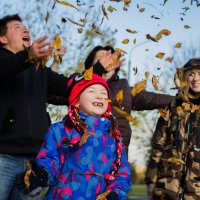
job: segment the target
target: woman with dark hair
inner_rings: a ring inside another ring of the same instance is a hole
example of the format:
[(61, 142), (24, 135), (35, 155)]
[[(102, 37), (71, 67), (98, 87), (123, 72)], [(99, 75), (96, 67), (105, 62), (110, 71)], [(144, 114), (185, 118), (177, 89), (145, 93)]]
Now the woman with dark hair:
[[(115, 98), (119, 90), (123, 90), (123, 95), (124, 97), (121, 105), (124, 109), (124, 111), (131, 115), (131, 110), (135, 110), (139, 111), (144, 110), (148, 110), (164, 108), (169, 104), (174, 97), (168, 95), (162, 94), (158, 94), (151, 92), (143, 91), (136, 95), (132, 97), (132, 87), (130, 87), (126, 79), (119, 79), (118, 72), (120, 68), (106, 70), (107, 65), (105, 65), (107, 58), (111, 57), (118, 56), (119, 53), (115, 51), (113, 47), (109, 46), (95, 46), (89, 54), (85, 61), (84, 65), (86, 70), (93, 66), (93, 73), (97, 73), (97, 74), (102, 76), (106, 79), (109, 86), (110, 92), (111, 104), (118, 107), (118, 103)], [(120, 129), (127, 155), (128, 155), (128, 147), (130, 142), (131, 136), (131, 128), (128, 120), (126, 119), (118, 113), (113, 110), (113, 113), (118, 123)]]

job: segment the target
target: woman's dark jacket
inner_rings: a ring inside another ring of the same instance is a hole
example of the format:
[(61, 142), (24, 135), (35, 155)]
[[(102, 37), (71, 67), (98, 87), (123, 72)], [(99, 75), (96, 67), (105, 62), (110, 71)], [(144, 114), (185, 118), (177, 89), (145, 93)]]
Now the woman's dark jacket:
[(40, 66), (36, 72), (35, 66), (27, 61), (28, 57), (28, 51), (24, 50), (15, 54), (3, 48), (0, 48), (0, 154), (36, 154), (40, 148), (43, 137), (49, 126), (48, 120), (48, 116), (46, 112), (46, 101), (47, 93), (49, 94), (61, 96), (66, 96), (67, 84), (67, 78), (64, 77), (53, 72), (48, 68)]
[[(129, 114), (131, 114), (132, 109), (133, 110), (138, 111), (147, 110), (151, 110), (155, 109), (164, 108), (169, 104), (174, 97), (168, 95), (162, 94), (158, 94), (151, 92), (143, 91), (138, 94), (134, 96), (131, 95), (132, 87), (130, 87), (126, 79), (120, 79), (119, 80), (117, 76), (115, 76), (108, 80), (108, 84), (110, 89), (110, 97), (112, 106), (114, 106), (119, 107), (118, 103), (114, 100), (119, 90), (123, 90), (123, 100), (121, 105), (120, 106), (125, 109), (123, 110)], [(130, 142), (131, 136), (131, 128), (128, 120), (126, 119), (121, 115), (113, 110), (113, 113), (119, 125), (119, 130), (121, 131), (121, 135), (126, 149), (126, 152), (128, 152), (128, 147)]]

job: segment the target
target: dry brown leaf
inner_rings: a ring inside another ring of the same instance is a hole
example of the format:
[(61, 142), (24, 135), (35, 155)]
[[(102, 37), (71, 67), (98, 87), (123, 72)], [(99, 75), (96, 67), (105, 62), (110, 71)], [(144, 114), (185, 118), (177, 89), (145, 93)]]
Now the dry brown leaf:
[(49, 18), (49, 12), (47, 11), (45, 18), (46, 24)]
[(115, 48), (116, 51), (121, 54), (127, 54), (127, 52), (119, 48)]
[(138, 33), (134, 30), (130, 29), (126, 29), (126, 31), (133, 34)]
[(120, 104), (121, 104), (123, 100), (123, 90), (122, 89), (118, 91), (116, 96), (115, 99), (119, 105)]
[(110, 5), (107, 9), (109, 12), (113, 12), (114, 10), (117, 11), (115, 8)]
[(184, 28), (187, 29), (192, 28), (190, 26), (186, 25), (184, 25)]
[(78, 33), (82, 33), (83, 32), (83, 28), (78, 28), (77, 31), (78, 29)]
[(73, 8), (74, 8), (79, 11), (79, 9), (71, 4), (65, 1), (62, 1), (56, 0), (57, 3), (64, 5), (69, 6)]
[(124, 44), (128, 44), (129, 43), (129, 39), (125, 39), (121, 42)]
[(53, 45), (53, 47), (59, 48), (61, 45), (61, 40), (59, 36), (57, 35), (55, 36), (54, 37), (54, 41), (52, 45)]
[(165, 53), (161, 52), (160, 52), (158, 53), (157, 53), (155, 57), (162, 59), (164, 57)]
[(106, 10), (103, 4), (102, 3), (102, 8), (103, 14), (107, 19), (108, 20), (109, 20), (108, 17)]
[(176, 48), (181, 48), (182, 44), (178, 42), (179, 43), (175, 43), (177, 44), (173, 47)]
[(152, 40), (154, 42), (159, 42), (149, 34), (147, 34), (146, 37), (148, 40)]
[(154, 89), (159, 90), (159, 89), (158, 85), (159, 83), (156, 76), (154, 75), (153, 74), (152, 80), (152, 84), (154, 88)]
[(171, 63), (173, 61), (173, 57), (168, 57), (164, 59), (166, 60), (164, 61), (167, 61)]
[(132, 96), (134, 96), (139, 93), (145, 89), (147, 85), (147, 81), (146, 80), (142, 80), (144, 81), (141, 81), (135, 84), (132, 89), (131, 94), (132, 92)]
[(74, 21), (69, 18), (66, 19), (68, 20), (72, 23), (79, 26), (84, 27), (84, 25)]
[(140, 7), (139, 12), (144, 12), (145, 10), (145, 8), (141, 8)]
[(126, 112), (115, 106), (113, 106), (113, 108), (115, 111), (116, 112), (122, 116), (129, 121), (136, 125), (138, 124), (138, 123), (137, 119), (133, 117), (129, 114)]
[(85, 71), (84, 75), (84, 79), (87, 80), (92, 80), (93, 71), (93, 67), (91, 67)]
[(150, 74), (149, 70), (148, 72), (147, 70), (145, 73), (145, 78), (148, 79)]

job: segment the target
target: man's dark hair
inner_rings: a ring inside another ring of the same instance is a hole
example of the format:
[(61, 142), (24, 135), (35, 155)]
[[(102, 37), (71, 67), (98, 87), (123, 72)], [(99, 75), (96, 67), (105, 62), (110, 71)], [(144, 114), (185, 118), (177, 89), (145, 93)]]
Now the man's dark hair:
[(8, 15), (0, 19), (0, 36), (4, 36), (7, 32), (7, 23), (11, 22), (9, 21), (13, 21), (15, 20), (20, 22), (22, 21), (18, 14), (13, 14), (15, 15)]

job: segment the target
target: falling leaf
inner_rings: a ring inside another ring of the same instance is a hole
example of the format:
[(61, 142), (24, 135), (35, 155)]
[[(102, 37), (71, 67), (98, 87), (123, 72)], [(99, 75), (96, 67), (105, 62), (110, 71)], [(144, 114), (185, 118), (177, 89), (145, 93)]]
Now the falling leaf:
[(160, 31), (156, 36), (156, 40), (160, 40), (162, 36), (163, 35), (167, 36), (171, 34), (171, 31), (167, 30), (168, 29), (164, 29)]
[(164, 57), (165, 53), (161, 52), (160, 52), (158, 53), (157, 53), (155, 57), (162, 59)]
[(99, 195), (98, 195), (96, 200), (105, 200), (107, 195), (109, 194), (111, 190), (109, 190), (105, 192)]
[(135, 30), (127, 29), (126, 30), (126, 31), (133, 34), (137, 33)]
[(110, 5), (107, 9), (109, 12), (113, 12), (114, 10), (117, 11), (115, 8)]
[(134, 39), (133, 42), (133, 44), (136, 44), (136, 39)]
[(125, 39), (121, 42), (124, 44), (128, 44), (129, 43), (129, 39)]
[(104, 35), (101, 31), (97, 30), (95, 30), (95, 34), (96, 33), (103, 36)]
[(148, 79), (150, 74), (149, 70), (148, 72), (147, 70), (145, 73), (145, 78)]
[(163, 35), (167, 36), (171, 34), (171, 31), (167, 30), (168, 29), (164, 29), (159, 32), (159, 33)]
[(187, 29), (192, 28), (190, 26), (186, 25), (184, 25), (184, 28)]
[(131, 2), (131, 0), (124, 0), (124, 6), (128, 7)]
[(78, 29), (78, 33), (82, 33), (83, 32), (83, 28), (78, 28), (77, 31)]
[(145, 8), (141, 8), (140, 7), (139, 12), (144, 12), (145, 10)]
[(71, 4), (65, 1), (62, 1), (56, 0), (57, 3), (64, 5), (69, 6), (73, 8), (74, 8), (79, 11), (80, 10)]
[(156, 76), (154, 75), (153, 74), (152, 80), (152, 84), (154, 88), (154, 89), (159, 90), (158, 85), (159, 83)]
[(115, 99), (119, 105), (122, 103), (123, 99), (123, 90), (122, 89), (118, 91), (116, 95)]
[(185, 164), (185, 162), (184, 161), (180, 159), (175, 157), (172, 157), (167, 159), (161, 158), (161, 159), (168, 162), (172, 163)]
[(168, 0), (164, 0), (163, 7), (165, 5)]
[(131, 94), (132, 92), (132, 96), (134, 96), (139, 93), (145, 89), (147, 85), (147, 81), (146, 80), (142, 80), (144, 81), (141, 81), (135, 84), (132, 89)]
[(107, 19), (108, 20), (109, 20), (108, 17), (106, 10), (103, 4), (102, 3), (102, 8), (103, 14)]
[(136, 75), (138, 70), (137, 71), (137, 67), (135, 67), (133, 68), (134, 74), (135, 75)]
[(148, 35), (147, 33), (146, 38), (151, 40), (155, 42), (159, 42), (149, 34)]
[(84, 25), (76, 22), (72, 20), (69, 18), (66, 19), (68, 20), (72, 23), (82, 27), (84, 27)]
[(176, 48), (181, 48), (182, 44), (178, 42), (179, 43), (175, 43), (177, 44), (173, 47)]
[(111, 100), (109, 98), (105, 98), (105, 102), (111, 102)]
[(127, 54), (127, 52), (119, 48), (115, 48), (116, 51), (121, 54)]
[(91, 132), (87, 132), (83, 134), (80, 140), (79, 145), (80, 146), (84, 145), (87, 141), (90, 136), (94, 136), (95, 134)]
[(131, 122), (133, 122), (133, 124), (136, 124), (134, 125), (138, 124), (138, 123), (137, 119), (133, 117), (129, 114), (126, 112), (115, 106), (113, 106), (114, 111), (121, 115), (122, 116), (126, 119)]
[(173, 57), (168, 57), (164, 59), (166, 60), (164, 61), (167, 61), (171, 63), (173, 61)]
[(45, 18), (46, 24), (49, 18), (49, 12), (47, 11)]
[(92, 80), (93, 71), (93, 67), (91, 67), (85, 71), (84, 76), (84, 80)]
[(59, 48), (61, 45), (61, 40), (59, 36), (57, 35), (55, 36), (54, 37), (53, 47)]

